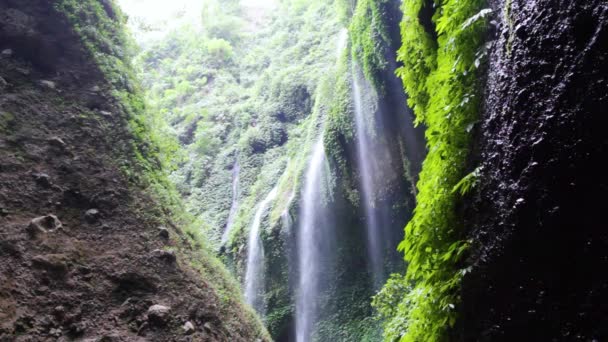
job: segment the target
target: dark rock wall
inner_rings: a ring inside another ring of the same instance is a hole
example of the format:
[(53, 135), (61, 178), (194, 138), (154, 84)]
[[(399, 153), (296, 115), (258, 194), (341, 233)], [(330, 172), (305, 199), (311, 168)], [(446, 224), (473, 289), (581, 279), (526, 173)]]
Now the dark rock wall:
[(476, 243), (471, 259), (474, 269), (463, 281), (463, 316), (458, 330), (466, 341), (531, 341), (602, 341), (608, 338), (608, 235), (604, 216), (608, 211), (607, 193), (608, 137), (606, 130), (608, 122), (608, 3), (602, 0), (574, 1), (506, 0), (492, 2), (498, 25), (490, 59), (487, 93), (481, 126), (479, 149), (482, 171), (481, 182), (473, 204), (466, 212), (471, 237)]

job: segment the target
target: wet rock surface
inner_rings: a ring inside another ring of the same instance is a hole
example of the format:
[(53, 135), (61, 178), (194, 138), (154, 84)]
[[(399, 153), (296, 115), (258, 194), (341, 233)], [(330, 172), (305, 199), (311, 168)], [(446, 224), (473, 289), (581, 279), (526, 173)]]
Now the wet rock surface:
[(604, 215), (608, 211), (607, 192), (608, 139), (606, 134), (608, 101), (608, 4), (604, 1), (545, 1), (513, 0), (492, 2), (499, 24), (490, 59), (488, 86), (481, 128), (481, 141), (478, 147), (482, 173), (474, 204), (464, 209), (470, 236), (475, 243), (470, 260), (473, 270), (463, 280), (462, 315), (456, 330), (465, 341), (600, 341), (608, 339), (608, 272), (608, 235)]

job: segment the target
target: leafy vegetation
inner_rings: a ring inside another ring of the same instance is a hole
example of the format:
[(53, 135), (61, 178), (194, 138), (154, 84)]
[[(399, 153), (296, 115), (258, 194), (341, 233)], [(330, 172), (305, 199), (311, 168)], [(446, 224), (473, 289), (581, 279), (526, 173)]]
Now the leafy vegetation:
[[(283, 224), (281, 216), (286, 212), (297, 218), (298, 205), (292, 198), (297, 198), (303, 174), (315, 141), (324, 129), (326, 150), (341, 158), (345, 177), (332, 177), (333, 181), (352, 178), (345, 159), (346, 152), (333, 146), (345, 146), (338, 136), (343, 134), (352, 140), (350, 62), (350, 50), (337, 51), (340, 24), (335, 14), (336, 2), (323, 0), (281, 2), (264, 20), (264, 24), (251, 28), (246, 7), (205, 0), (205, 15), (212, 17), (216, 27), (231, 28), (221, 21), (238, 22), (239, 34), (218, 34), (205, 24), (200, 27), (192, 23), (179, 27), (160, 40), (146, 44), (136, 60), (141, 69), (149, 103), (154, 111), (162, 112), (190, 157), (172, 175), (190, 213), (204, 222), (204, 235), (210, 238), (225, 262), (239, 276), (243, 276), (248, 230), (257, 205), (274, 186), (278, 186), (277, 199), (263, 219), (262, 237), (267, 253), (266, 311), (265, 322), (274, 337), (288, 329), (294, 310), (286, 246), (294, 228)], [(323, 328), (342, 327), (336, 333), (342, 340), (359, 341), (364, 332), (378, 334), (377, 323), (370, 319), (372, 309), (366, 299), (372, 294), (358, 289), (357, 296), (344, 289), (344, 297), (350, 301), (327, 304), (328, 311), (334, 310)], [(237, 204), (228, 240), (222, 244), (220, 237), (225, 229), (232, 203), (233, 166), (239, 164)], [(221, 42), (224, 58), (219, 58), (213, 47), (220, 38), (230, 45)], [(365, 277), (356, 286), (367, 287)], [(354, 189), (350, 200), (357, 202)], [(355, 185), (351, 182), (347, 186), (352, 190)]]
[(358, 0), (350, 23), (349, 32), (351, 36), (353, 59), (361, 63), (366, 79), (368, 79), (376, 89), (381, 90), (382, 84), (379, 73), (387, 68), (387, 58), (386, 51), (391, 45), (386, 19), (387, 15), (387, 8), (391, 1), (389, 0)]
[[(146, 186), (160, 195), (181, 222), (192, 222), (186, 233), (201, 257), (190, 260), (213, 284), (224, 299), (225, 311), (239, 297), (238, 285), (211, 254), (221, 249), (222, 257), (238, 276), (243, 273), (247, 231), (257, 205), (275, 185), (280, 191), (264, 221), (263, 239), (274, 271), (267, 283), (266, 302), (269, 306), (266, 322), (275, 337), (285, 329), (294, 310), (290, 303), (289, 274), (284, 241), (277, 236), (291, 233), (279, 220), (285, 212), (293, 214), (298, 207), (290, 200), (297, 196), (310, 151), (321, 130), (332, 165), (331, 182), (337, 182), (350, 204), (360, 202), (349, 159), (354, 137), (352, 117), (352, 63), (358, 64), (375, 91), (382, 92), (391, 38), (386, 19), (394, 0), (281, 1), (270, 15), (260, 17), (267, 25), (258, 26), (238, 1), (203, 0), (202, 22), (183, 24), (159, 39), (147, 42), (134, 60), (143, 81), (143, 88), (137, 81), (130, 61), (136, 54), (128, 35), (114, 21), (124, 23), (125, 17), (114, 8), (109, 17), (106, 8), (94, 1), (61, 0), (57, 8), (67, 14), (113, 87), (115, 95), (127, 108), (131, 128), (137, 138), (133, 146)], [(443, 339), (446, 327), (453, 323), (458, 300), (457, 289), (462, 273), (456, 268), (468, 244), (461, 240), (456, 201), (476, 184), (475, 174), (464, 177), (471, 130), (479, 103), (477, 78), (485, 17), (482, 1), (437, 0), (434, 33), (421, 24), (419, 15), (426, 1), (405, 0), (401, 30), (403, 42), (398, 58), (404, 65), (399, 71), (418, 121), (428, 126), (427, 137), (430, 152), (419, 180), (418, 207), (401, 246), (410, 265), (406, 277), (394, 276), (373, 301), (385, 323), (385, 339), (411, 341)], [(346, 341), (372, 341), (378, 338), (377, 322), (369, 318), (371, 309), (363, 299), (370, 293), (364, 276), (335, 291), (324, 304), (328, 312), (316, 330), (326, 336)], [(349, 27), (350, 43), (338, 58), (334, 41), (326, 37), (338, 37), (341, 22)], [(221, 241), (231, 209), (236, 209), (228, 241)], [(238, 164), (237, 208), (232, 208), (232, 184)], [(139, 21), (137, 30), (155, 30), (152, 24)], [(177, 186), (176, 190), (162, 170), (174, 170), (170, 177)], [(139, 172), (125, 168), (126, 173), (137, 179)]]
[(465, 192), (472, 186), (473, 176), (464, 178), (471, 139), (471, 130), (476, 121), (480, 103), (480, 74), (485, 52), (483, 45), (488, 10), (484, 10), (485, 0), (463, 1), (451, 0), (435, 1), (434, 28), (424, 26), (421, 16), (423, 7), (432, 5), (431, 1), (405, 0), (403, 6), (404, 17), (401, 25), (402, 45), (397, 57), (404, 65), (398, 72), (409, 98), (408, 103), (414, 109), (418, 122), (427, 125), (426, 135), (429, 152), (424, 162), (418, 185), (417, 205), (414, 217), (405, 228), (405, 238), (398, 248), (404, 252), (408, 267), (405, 278), (393, 277), (374, 299), (374, 304), (385, 321), (385, 341), (442, 341), (447, 339), (447, 328), (455, 324), (459, 299), (458, 291), (461, 278), (467, 271), (459, 268), (468, 244), (463, 239), (462, 222), (456, 210), (461, 192)]

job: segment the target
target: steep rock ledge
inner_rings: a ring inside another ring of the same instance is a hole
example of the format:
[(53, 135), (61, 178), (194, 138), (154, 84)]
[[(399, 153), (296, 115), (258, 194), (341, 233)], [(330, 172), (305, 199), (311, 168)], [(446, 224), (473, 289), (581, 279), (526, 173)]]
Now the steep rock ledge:
[(606, 84), (608, 76), (608, 5), (602, 1), (533, 1), (508, 0), (492, 2), (499, 23), (490, 62), (487, 95), (481, 128), (480, 157), (482, 169), (479, 188), (467, 213), (470, 236), (476, 243), (471, 260), (473, 264), (472, 272), (463, 281), (463, 312), (459, 326), (465, 341), (512, 341), (516, 340), (577, 341), (605, 340), (608, 336), (607, 319), (608, 268), (608, 238), (604, 215), (608, 209), (604, 196), (608, 186), (605, 175), (608, 158), (608, 140), (606, 134), (608, 99)]
[[(214, 264), (180, 228), (164, 204), (142, 188), (137, 176), (126, 177), (129, 170), (134, 174), (142, 173), (135, 159), (134, 144), (142, 144), (128, 128), (128, 115), (110, 92), (111, 87), (63, 15), (53, 7), (54, 1), (37, 0), (24, 2), (7, 0), (0, 3), (0, 319), (0, 341), (42, 341), (80, 339), (95, 341), (202, 341), (246, 341), (267, 340), (267, 334), (255, 316), (245, 309), (238, 296), (231, 298), (231, 290), (238, 293), (232, 282), (218, 269), (190, 266), (194, 262)], [(110, 1), (101, 1), (110, 18), (115, 14)]]

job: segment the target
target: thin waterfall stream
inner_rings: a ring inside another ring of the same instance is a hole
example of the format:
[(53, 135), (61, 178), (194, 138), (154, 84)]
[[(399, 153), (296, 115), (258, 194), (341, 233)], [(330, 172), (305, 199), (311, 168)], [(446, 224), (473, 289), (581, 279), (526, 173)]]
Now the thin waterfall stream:
[(369, 258), (370, 270), (372, 274), (375, 288), (380, 288), (384, 280), (383, 258), (384, 252), (384, 235), (379, 218), (374, 207), (374, 195), (376, 191), (373, 176), (373, 167), (376, 163), (376, 151), (374, 151), (369, 131), (368, 122), (373, 119), (371, 114), (363, 104), (363, 95), (361, 89), (361, 79), (357, 70), (357, 65), (353, 63), (352, 70), (352, 76), (353, 98), (355, 113), (357, 156), (357, 163), (359, 171), (360, 184), (362, 197), (362, 204), (364, 208), (366, 230), (367, 236), (367, 246)]
[(299, 249), (299, 278), (298, 285), (299, 291), (296, 301), (296, 342), (306, 342), (310, 340), (310, 336), (316, 315), (319, 267), (321, 255), (319, 248), (317, 229), (325, 227), (318, 227), (318, 205), (322, 199), (321, 186), (323, 169), (326, 158), (323, 142), (323, 135), (316, 142), (305, 176), (305, 181), (302, 194), (302, 205), (300, 211), (300, 224), (297, 238)]
[(259, 295), (263, 292), (264, 276), (264, 250), (260, 236), (261, 221), (268, 208), (270, 202), (274, 200), (277, 194), (278, 188), (275, 186), (258, 206), (252, 223), (249, 231), (248, 242), (247, 264), (245, 282), (245, 299), (262, 317), (264, 313), (264, 305), (263, 298)]
[(239, 184), (240, 166), (237, 159), (234, 164), (232, 171), (232, 201), (225, 229), (221, 240), (222, 244), (226, 243), (230, 234), (237, 211), (238, 207), (239, 189)]
[[(331, 253), (326, 245), (331, 238), (333, 232), (331, 226), (325, 218), (328, 214), (322, 207), (323, 197), (323, 180), (327, 159), (323, 139), (324, 137), (322, 133), (315, 142), (312, 152), (304, 177), (304, 184), (301, 196), (301, 205), (299, 215), (299, 225), (297, 235), (299, 276), (298, 281), (298, 292), (296, 296), (296, 342), (307, 342), (311, 340), (312, 332), (318, 316), (318, 301), (321, 290), (320, 285), (322, 275), (325, 270), (323, 264), (329, 256), (327, 254)], [(339, 31), (336, 47), (336, 60), (339, 60), (347, 45), (348, 35), (348, 29), (343, 29)]]

